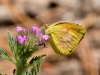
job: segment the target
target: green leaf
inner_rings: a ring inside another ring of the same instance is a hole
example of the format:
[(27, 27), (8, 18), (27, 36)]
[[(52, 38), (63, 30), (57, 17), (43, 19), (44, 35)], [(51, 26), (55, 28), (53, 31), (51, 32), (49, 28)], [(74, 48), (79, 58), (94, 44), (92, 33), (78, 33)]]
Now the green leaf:
[(0, 75), (2, 75), (1, 72)]
[(0, 49), (0, 56), (10, 61), (15, 64), (15, 62), (13, 60), (6, 51), (1, 48)]
[(43, 55), (37, 56), (32, 58), (30, 62), (29, 62), (31, 66), (30, 70), (28, 75), (37, 75), (40, 69), (40, 65), (43, 57), (47, 55), (45, 54)]
[(11, 50), (17, 62), (17, 53), (16, 50), (17, 52), (17, 47), (15, 39), (11, 36), (10, 35), (8, 31), (8, 42)]
[(46, 56), (46, 54), (38, 56), (32, 58), (29, 63), (31, 64), (29, 65), (35, 65), (37, 63), (42, 61), (42, 57)]
[(40, 65), (41, 63), (42, 62), (38, 63), (30, 68), (30, 69), (27, 75), (37, 75), (40, 69)]
[(15, 47), (14, 49), (15, 45), (13, 37), (10, 36), (9, 31), (8, 33), (8, 42), (11, 49), (15, 57), (15, 55), (16, 55), (14, 51)]

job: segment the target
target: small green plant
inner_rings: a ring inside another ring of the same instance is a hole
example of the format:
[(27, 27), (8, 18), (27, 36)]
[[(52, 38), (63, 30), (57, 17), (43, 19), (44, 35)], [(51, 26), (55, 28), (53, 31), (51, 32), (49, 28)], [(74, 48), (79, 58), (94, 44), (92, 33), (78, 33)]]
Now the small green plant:
[[(10, 61), (14, 64), (16, 65), (16, 69), (14, 69), (14, 71), (13, 75), (37, 75), (37, 74), (39, 71), (41, 62), (44, 56), (46, 56), (46, 54), (34, 57), (29, 61), (28, 60), (34, 53), (35, 52), (39, 50), (40, 50), (40, 49), (45, 47), (45, 43), (42, 41), (47, 40), (50, 38), (48, 35), (44, 34), (44, 36), (41, 32), (41, 29), (37, 28), (36, 26), (32, 26), (32, 28), (28, 29), (26, 29), (18, 26), (15, 28), (18, 32), (18, 35), (16, 37), (12, 37), (9, 33), (8, 31), (8, 42), (10, 47), (15, 59), (12, 59), (8, 53), (4, 50), (1, 48), (0, 47), (0, 51), (1, 57), (2, 57)], [(2, 75), (1, 73), (0, 75)]]

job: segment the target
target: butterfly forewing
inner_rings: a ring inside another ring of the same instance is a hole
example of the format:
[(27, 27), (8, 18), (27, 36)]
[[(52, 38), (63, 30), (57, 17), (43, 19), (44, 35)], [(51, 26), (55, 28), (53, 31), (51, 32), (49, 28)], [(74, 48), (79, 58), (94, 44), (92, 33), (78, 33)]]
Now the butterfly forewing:
[(65, 22), (58, 22), (53, 24), (49, 27), (51, 28), (48, 28), (47, 33), (48, 31), (48, 35), (49, 33), (51, 37), (50, 38), (51, 45), (55, 52), (59, 53), (60, 54), (65, 54), (65, 55), (69, 54), (73, 52), (77, 46), (79, 42), (82, 38), (84, 35), (86, 31), (83, 27), (73, 23)]

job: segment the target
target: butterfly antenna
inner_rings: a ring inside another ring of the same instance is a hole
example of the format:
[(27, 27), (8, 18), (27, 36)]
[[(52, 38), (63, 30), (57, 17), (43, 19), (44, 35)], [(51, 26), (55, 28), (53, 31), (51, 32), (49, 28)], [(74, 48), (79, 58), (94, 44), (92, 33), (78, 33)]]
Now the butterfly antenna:
[(48, 24), (43, 20), (45, 19), (40, 18), (42, 17), (36, 16), (36, 19), (39, 19), (44, 22), (45, 26), (45, 28), (48, 28)]

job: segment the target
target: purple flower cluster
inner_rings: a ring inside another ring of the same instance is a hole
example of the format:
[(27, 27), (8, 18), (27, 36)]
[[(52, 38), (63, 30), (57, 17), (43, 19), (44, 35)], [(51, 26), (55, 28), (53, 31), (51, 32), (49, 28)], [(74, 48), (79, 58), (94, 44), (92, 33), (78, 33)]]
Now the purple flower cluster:
[[(44, 36), (41, 32), (41, 29), (37, 28), (39, 27), (33, 26), (31, 27), (33, 31), (37, 36), (38, 34), (38, 38), (42, 39), (47, 40), (51, 37), (45, 34)], [(16, 38), (16, 41), (18, 41), (22, 44), (24, 44), (28, 37), (27, 35), (23, 35), (22, 37), (22, 35), (18, 35)], [(19, 32), (19, 31), (28, 30), (26, 29), (25, 29), (19, 26), (18, 25), (15, 29)], [(44, 43), (40, 41), (39, 44), (40, 45), (44, 45)]]
[(41, 31), (40, 30), (38, 27), (34, 26), (32, 26), (32, 30), (37, 34)]
[(45, 40), (47, 40), (51, 37), (45, 34), (44, 36), (43, 34), (39, 32), (41, 31), (38, 27), (34, 26), (32, 26), (32, 30), (37, 34), (39, 34), (39, 37)]
[(27, 36), (20, 36), (20, 35), (16, 37), (16, 40), (20, 42), (22, 44), (24, 44), (27, 38)]

